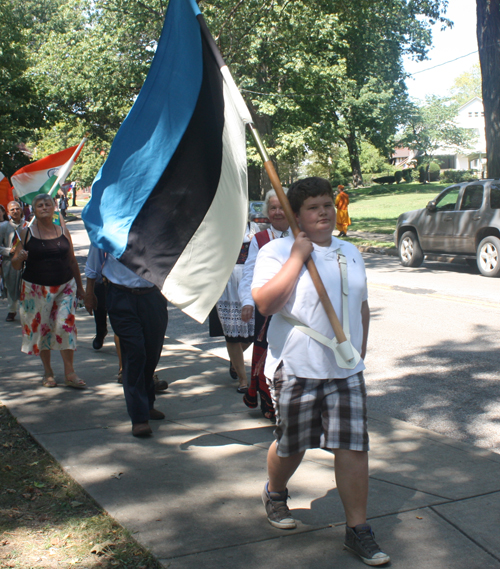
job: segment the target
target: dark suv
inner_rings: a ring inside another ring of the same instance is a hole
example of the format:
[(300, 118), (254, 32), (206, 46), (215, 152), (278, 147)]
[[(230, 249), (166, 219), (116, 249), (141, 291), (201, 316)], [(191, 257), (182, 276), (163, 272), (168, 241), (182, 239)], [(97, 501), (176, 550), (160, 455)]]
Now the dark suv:
[(471, 182), (465, 182), (451, 186), (442, 191), (435, 200), (428, 203), (425, 209), (407, 212), (399, 216), (394, 237), (402, 266), (415, 267), (422, 265), (424, 256), (429, 254), (461, 257), (470, 263), (475, 262), (483, 276), (496, 277), (500, 275), (500, 180), (478, 180)]

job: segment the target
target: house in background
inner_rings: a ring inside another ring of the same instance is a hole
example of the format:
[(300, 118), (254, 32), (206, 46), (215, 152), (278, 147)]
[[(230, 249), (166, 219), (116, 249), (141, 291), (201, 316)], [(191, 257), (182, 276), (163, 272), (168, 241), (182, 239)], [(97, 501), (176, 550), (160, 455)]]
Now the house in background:
[(456, 154), (456, 164), (455, 169), (471, 169), (480, 171), (481, 173), (486, 171), (486, 146), (485, 129), (484, 108), (482, 98), (476, 97), (461, 107), (458, 112), (457, 122), (459, 126), (464, 128), (473, 129), (477, 137), (474, 148), (465, 155)]
[[(485, 132), (484, 109), (482, 99), (478, 97), (475, 97), (458, 109), (457, 118), (457, 125), (463, 128), (472, 129), (477, 136), (477, 138), (470, 149), (460, 149), (445, 147), (440, 148), (434, 153), (433, 160), (441, 165), (441, 169), (472, 170), (478, 171), (478, 178), (484, 177), (486, 170), (486, 145)], [(416, 157), (412, 150), (405, 148), (396, 148), (391, 158), (391, 163), (403, 169), (407, 168), (411, 160)]]
[(416, 152), (408, 148), (404, 147), (399, 147), (394, 149), (394, 152), (390, 159), (390, 163), (397, 167), (401, 168), (403, 170), (414, 166), (415, 162), (411, 162), (416, 158)]

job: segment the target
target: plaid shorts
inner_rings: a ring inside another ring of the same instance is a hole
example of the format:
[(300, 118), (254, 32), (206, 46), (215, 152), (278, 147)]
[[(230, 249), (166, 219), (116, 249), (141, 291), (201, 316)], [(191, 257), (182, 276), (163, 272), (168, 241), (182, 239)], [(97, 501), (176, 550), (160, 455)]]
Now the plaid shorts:
[(274, 432), (277, 443), (277, 456), (286, 457), (313, 448), (336, 449), (345, 449), (357, 451), (369, 451), (369, 444), (367, 428), (366, 390), (362, 371), (344, 379), (333, 379), (321, 380), (286, 376), (282, 362), (277, 369), (273, 379), (267, 379), (276, 414), (276, 428)]

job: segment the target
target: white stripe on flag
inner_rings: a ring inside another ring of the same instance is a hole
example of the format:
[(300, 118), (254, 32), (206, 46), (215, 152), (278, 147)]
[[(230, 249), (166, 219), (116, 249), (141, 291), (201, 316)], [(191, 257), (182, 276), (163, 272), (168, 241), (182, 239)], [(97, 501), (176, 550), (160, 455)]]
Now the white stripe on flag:
[[(223, 154), (220, 181), (213, 201), (204, 219), (177, 261), (164, 283), (162, 290), (167, 299), (197, 321), (204, 322), (216, 302), (220, 298), (233, 269), (241, 248), (248, 216), (247, 175), (245, 129), (225, 81), (224, 83), (225, 121), (223, 135)], [(238, 241), (234, 236), (240, 236)]]

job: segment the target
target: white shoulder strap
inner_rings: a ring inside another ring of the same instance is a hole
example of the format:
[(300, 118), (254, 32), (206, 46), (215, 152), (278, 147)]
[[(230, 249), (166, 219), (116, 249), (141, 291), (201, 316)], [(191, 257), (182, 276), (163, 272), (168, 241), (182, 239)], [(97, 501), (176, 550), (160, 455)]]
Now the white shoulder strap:
[(338, 248), (337, 252), (337, 256), (341, 273), (341, 282), (342, 304), (343, 327), (346, 337), (350, 342), (350, 328), (348, 302), (348, 297), (349, 291), (348, 284), (347, 267), (347, 263), (345, 255)]

